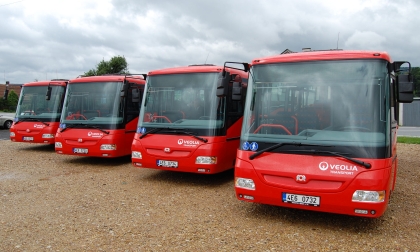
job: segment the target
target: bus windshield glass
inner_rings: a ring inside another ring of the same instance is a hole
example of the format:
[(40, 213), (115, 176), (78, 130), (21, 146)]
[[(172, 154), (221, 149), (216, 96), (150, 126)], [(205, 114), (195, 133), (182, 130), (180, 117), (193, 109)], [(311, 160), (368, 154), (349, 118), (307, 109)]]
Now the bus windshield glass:
[[(313, 61), (294, 63), (282, 63), (259, 65), (253, 66), (250, 74), (241, 141), (244, 150), (256, 142), (261, 148), (280, 143), (293, 143), (312, 144), (322, 151), (322, 146), (334, 146), (348, 155), (355, 157), (382, 157), (384, 151), (390, 143), (390, 134), (386, 126), (389, 122), (385, 112), (389, 107), (389, 85), (390, 79), (387, 67), (387, 62), (380, 60), (342, 60), (338, 61)], [(288, 149), (299, 148), (287, 145)]]
[(147, 82), (147, 92), (143, 100), (139, 122), (139, 127), (154, 128), (175, 128), (202, 129), (206, 130), (215, 129), (221, 129), (224, 125), (224, 116), (226, 104), (225, 98), (220, 99), (216, 95), (216, 85), (218, 78), (218, 73), (189, 73), (187, 74), (174, 74), (149, 76)]
[(100, 125), (102, 126), (120, 124), (123, 122), (124, 105), (120, 93), (122, 88), (123, 82), (92, 82), (88, 83), (73, 83), (69, 84), (66, 96), (65, 105), (63, 109), (63, 114), (61, 122), (67, 124), (79, 124)]
[(48, 86), (24, 86), (22, 89), (20, 98), (16, 113), (17, 118), (20, 120), (31, 119), (35, 119), (41, 121), (59, 121), (62, 111), (63, 95), (65, 91), (65, 86), (57, 86), (51, 85), (51, 96), (49, 100), (46, 100), (46, 96), (48, 88)]

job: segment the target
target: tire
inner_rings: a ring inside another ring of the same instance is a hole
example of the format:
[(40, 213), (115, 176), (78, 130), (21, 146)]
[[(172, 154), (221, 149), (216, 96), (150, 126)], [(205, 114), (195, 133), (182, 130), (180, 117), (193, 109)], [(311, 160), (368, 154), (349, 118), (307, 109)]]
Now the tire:
[(13, 123), (13, 121), (9, 120), (5, 121), (5, 122), (3, 126), (5, 129), (10, 129)]

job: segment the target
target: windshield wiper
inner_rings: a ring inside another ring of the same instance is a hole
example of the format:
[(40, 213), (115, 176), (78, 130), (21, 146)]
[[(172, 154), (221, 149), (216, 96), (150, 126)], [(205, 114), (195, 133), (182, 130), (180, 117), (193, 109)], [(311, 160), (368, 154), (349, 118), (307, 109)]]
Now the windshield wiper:
[(183, 131), (173, 130), (175, 131), (171, 131), (175, 133), (180, 133), (192, 136), (193, 137), (204, 142), (205, 143), (209, 142), (208, 141), (208, 140), (199, 136), (193, 134), (189, 132)]
[[(281, 152), (297, 152), (314, 153), (312, 154), (321, 153), (326, 153), (344, 158), (350, 161), (365, 167), (365, 168), (369, 169), (371, 168), (371, 164), (355, 159), (354, 159), (343, 154), (338, 153), (338, 152), (315, 150), (284, 150)], [(334, 146), (329, 146), (313, 144), (305, 144), (293, 142), (294, 143), (280, 143), (267, 148), (254, 153), (254, 154), (250, 155), (249, 158), (251, 160), (265, 152), (272, 150), (273, 150), (282, 146), (288, 145), (299, 146), (313, 146), (332, 147)]]
[(63, 129), (59, 132), (62, 132), (69, 128), (77, 128), (75, 127), (80, 126), (86, 128), (91, 128), (99, 130), (104, 133), (109, 134), (109, 131), (107, 131), (96, 126), (87, 124), (72, 124), (67, 126), (65, 126), (67, 127)]
[(18, 122), (15, 123), (15, 124), (22, 121), (22, 122), (25, 121), (35, 121), (40, 122), (47, 126), (48, 126), (50, 125), (38, 119), (34, 118), (18, 118)]
[(147, 135), (153, 133), (155, 133), (162, 130), (166, 130), (171, 129), (167, 127), (165, 128), (155, 128), (147, 132), (146, 132), (139, 137), (139, 139), (141, 139), (145, 137)]
[[(341, 157), (346, 159), (350, 161), (365, 167), (365, 168), (370, 169), (372, 164), (364, 162), (360, 160), (354, 159), (345, 155), (341, 153), (329, 151), (321, 150), (290, 150), (290, 152), (301, 152), (317, 154), (318, 153), (325, 153)], [(285, 151), (283, 152), (289, 152), (289, 150)]]
[[(63, 132), (69, 128), (75, 128), (76, 125), (69, 125), (67, 126), (66, 127), (66, 128), (61, 129), (60, 133)], [(78, 123), (77, 125), (79, 125)]]
[(86, 124), (78, 124), (84, 127), (96, 129), (107, 134), (109, 134), (109, 131), (104, 130), (97, 126)]
[[(262, 153), (276, 149), (280, 147), (290, 145), (295, 146), (322, 146), (315, 144), (304, 144), (296, 142), (291, 142), (293, 143), (282, 143), (276, 144), (265, 149), (258, 151), (248, 157), (250, 158), (248, 159), (252, 160), (256, 157), (262, 154)], [(334, 147), (332, 146), (328, 146), (322, 145), (324, 148), (325, 147)]]

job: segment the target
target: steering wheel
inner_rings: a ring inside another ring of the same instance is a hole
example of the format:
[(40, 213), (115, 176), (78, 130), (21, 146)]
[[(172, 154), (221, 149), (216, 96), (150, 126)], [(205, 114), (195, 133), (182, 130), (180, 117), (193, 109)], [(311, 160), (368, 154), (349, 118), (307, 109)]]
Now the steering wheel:
[(345, 126), (340, 128), (337, 130), (342, 131), (352, 131), (367, 132), (371, 132), (372, 130), (366, 127), (354, 126)]

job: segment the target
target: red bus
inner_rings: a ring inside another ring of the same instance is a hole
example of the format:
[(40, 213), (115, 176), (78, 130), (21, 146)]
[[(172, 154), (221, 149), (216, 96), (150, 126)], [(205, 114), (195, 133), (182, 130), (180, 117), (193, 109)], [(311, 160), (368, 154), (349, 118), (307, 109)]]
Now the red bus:
[(61, 119), (61, 124), (55, 136), (55, 153), (62, 154), (110, 158), (130, 155), (132, 139), (135, 133), (138, 120), (140, 104), (144, 89), (146, 75), (104, 75), (102, 76), (81, 77), (69, 81)]
[(41, 143), (50, 144), (54, 144), (55, 134), (59, 126), (63, 103), (68, 80), (56, 79), (49, 81), (43, 81), (26, 83), (22, 87), (14, 121), (14, 122), (10, 129), (10, 137), (11, 141), (16, 142)]
[[(375, 218), (383, 215), (387, 207), (391, 194), (395, 187), (397, 172), (397, 152), (398, 104), (413, 102), (413, 86), (411, 73), (411, 65), (407, 62), (393, 62), (387, 52), (329, 50), (284, 54), (252, 60), (240, 145), (235, 166), (235, 190), (237, 198), (244, 201), (301, 209)], [(401, 69), (404, 63), (410, 65)]]
[(240, 135), (247, 82), (247, 74), (241, 69), (230, 67), (225, 66), (205, 65), (195, 65), (158, 70), (149, 72), (146, 87), (146, 92), (143, 99), (137, 131), (132, 144), (132, 163), (135, 167), (195, 173), (214, 174), (233, 168)]

